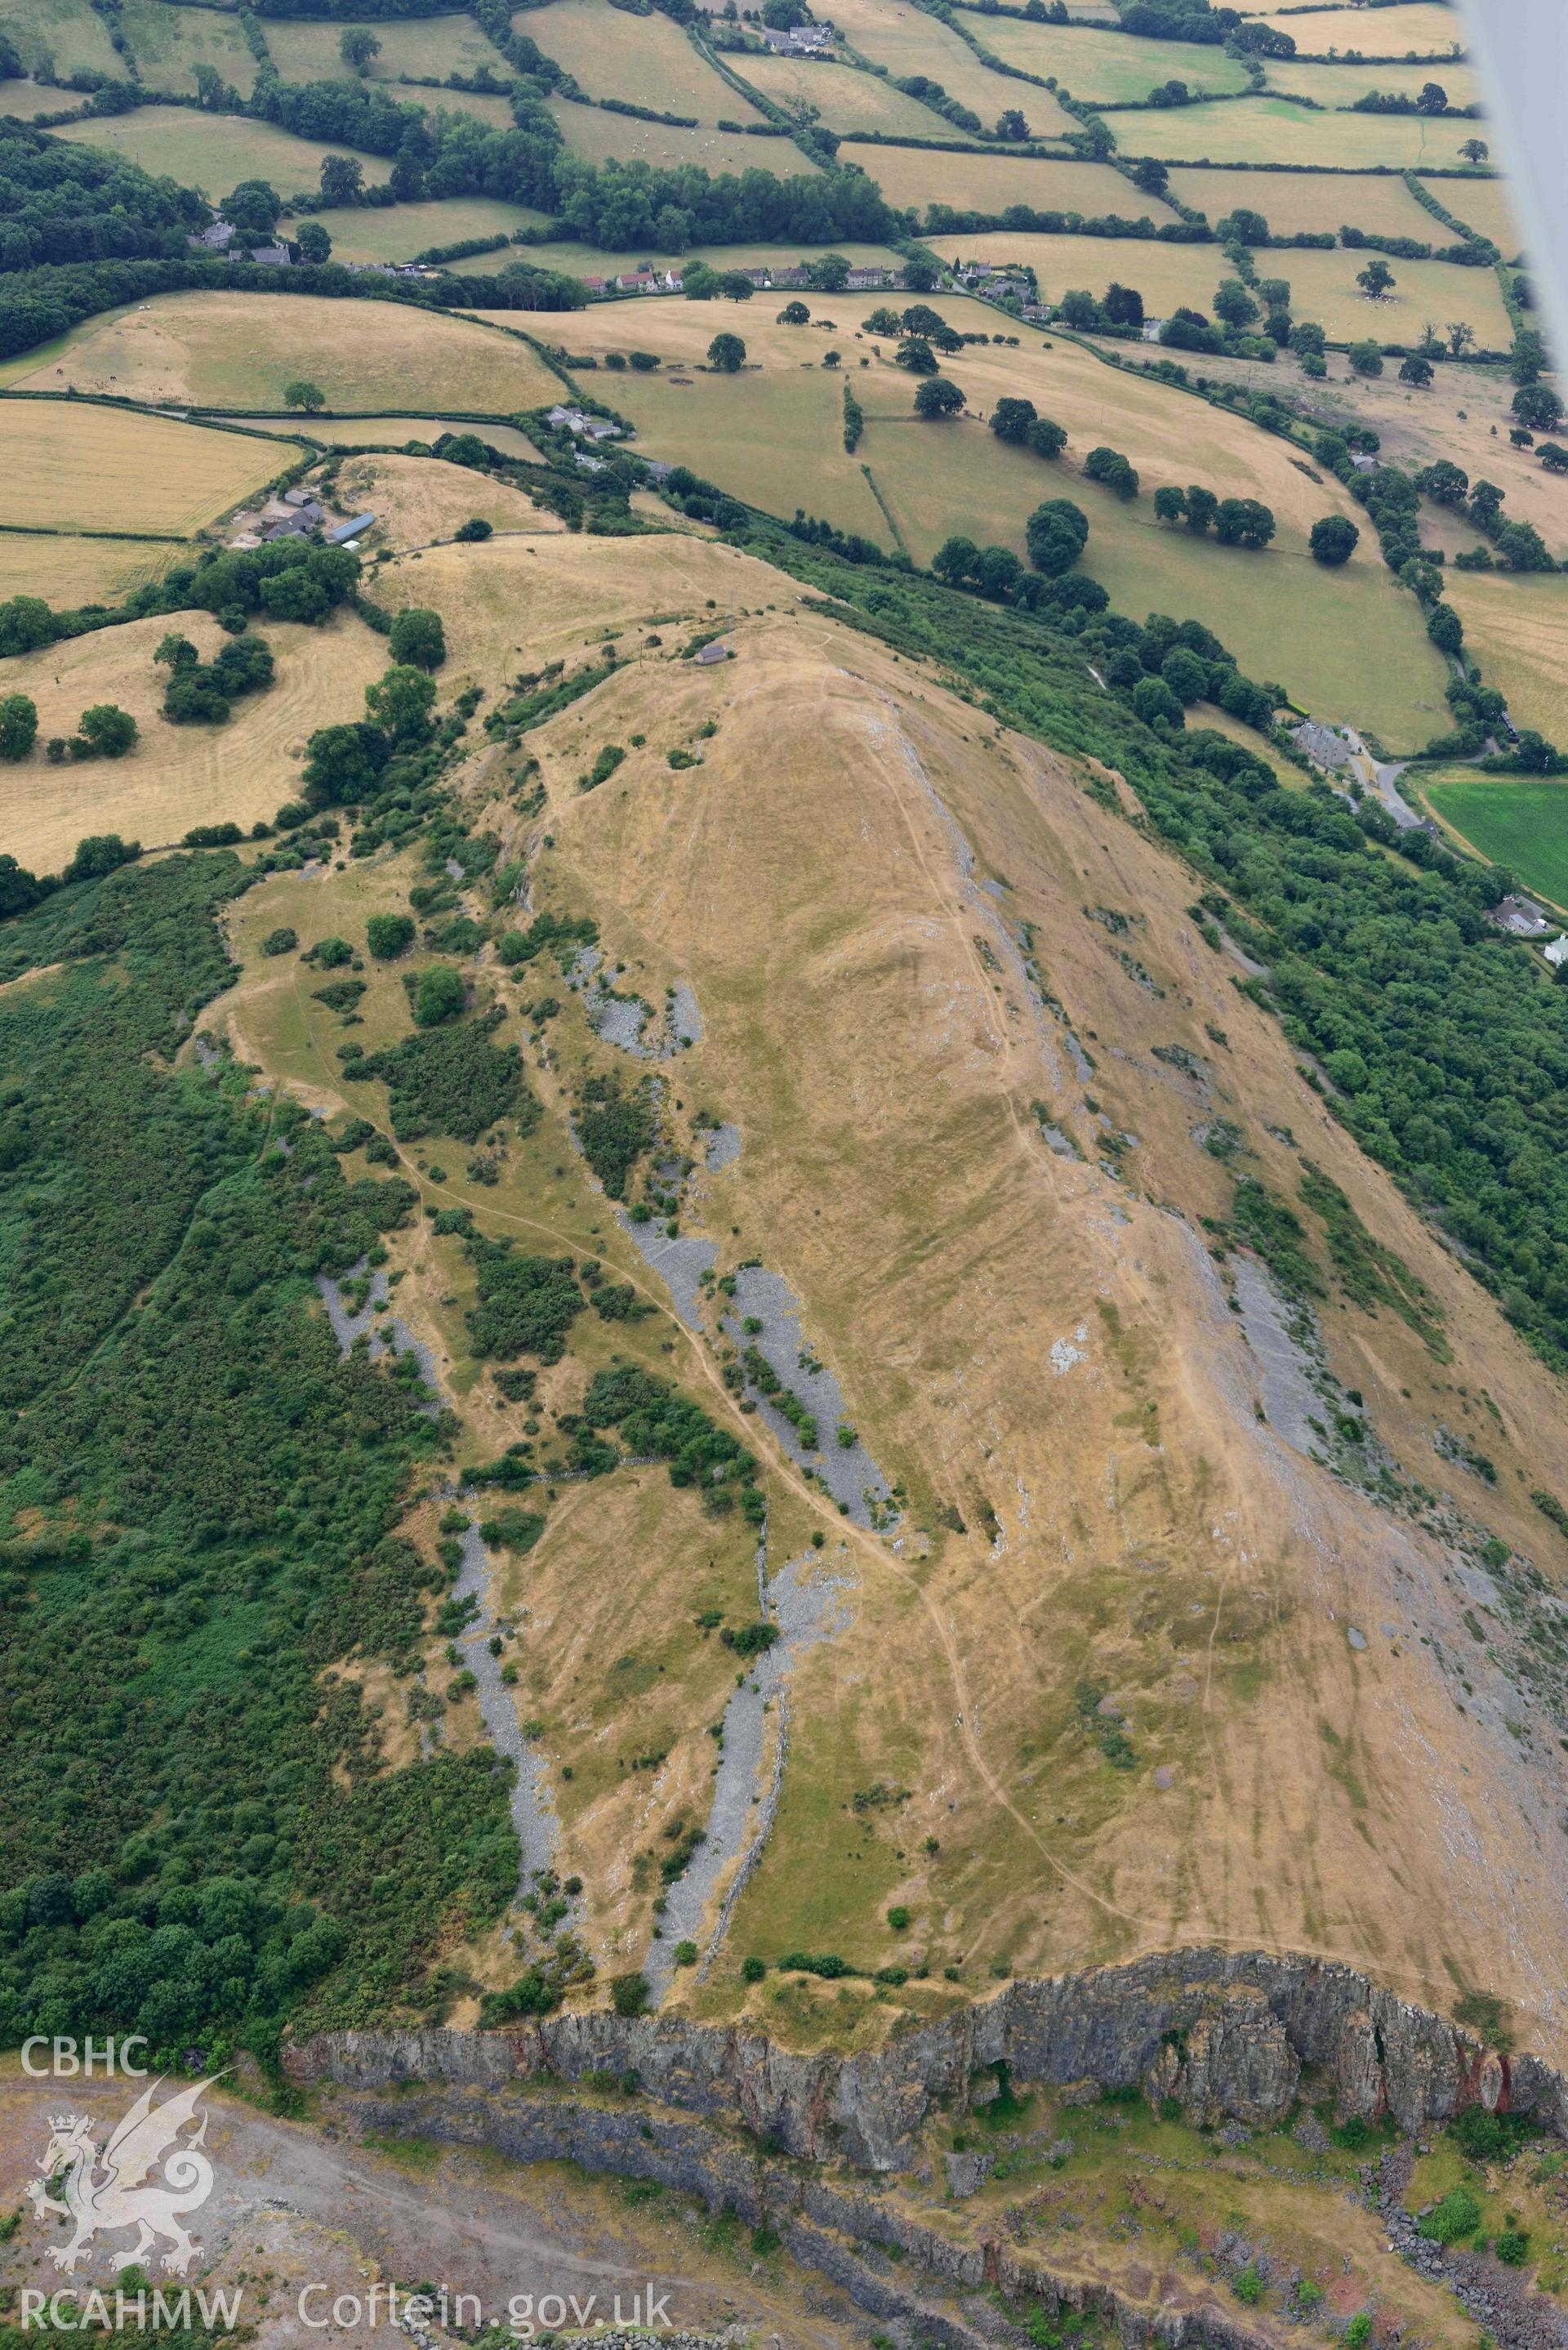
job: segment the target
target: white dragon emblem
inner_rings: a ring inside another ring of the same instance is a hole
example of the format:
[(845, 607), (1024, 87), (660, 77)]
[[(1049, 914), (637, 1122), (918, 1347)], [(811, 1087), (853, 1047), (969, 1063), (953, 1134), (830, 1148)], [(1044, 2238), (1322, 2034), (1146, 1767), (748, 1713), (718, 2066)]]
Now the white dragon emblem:
[[(98, 2232), (135, 2227), (138, 2241), (114, 2260), (118, 2269), (143, 2260), (160, 2239), (170, 2239), (173, 2247), (162, 2259), (163, 2269), (183, 2275), (201, 2251), (182, 2224), (182, 2215), (198, 2210), (212, 2192), (214, 2172), (202, 2148), (208, 2120), (203, 2111), (195, 2136), (179, 2144), (179, 2132), (196, 2116), (198, 2102), (216, 2075), (151, 2106), (156, 2082), (150, 2084), (115, 2126), (101, 2151), (93, 2140), (89, 2117), (76, 2114), (51, 2116), (51, 2141), (36, 2167), (43, 2178), (28, 2182), (26, 2191), (41, 2222), (49, 2217), (70, 2219), (76, 2230), (69, 2243), (48, 2251), (57, 2268), (72, 2272)], [(47, 2190), (63, 2173), (63, 2201)], [(161, 2180), (150, 2183), (161, 2164)]]

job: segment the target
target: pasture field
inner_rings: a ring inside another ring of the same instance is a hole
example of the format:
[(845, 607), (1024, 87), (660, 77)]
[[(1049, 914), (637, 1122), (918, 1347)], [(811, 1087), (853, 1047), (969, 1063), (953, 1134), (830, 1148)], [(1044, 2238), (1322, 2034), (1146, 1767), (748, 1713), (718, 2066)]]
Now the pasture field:
[(1449, 241), (1441, 224), (1416, 201), (1403, 177), (1396, 174), (1219, 170), (1198, 168), (1175, 169), (1169, 177), (1172, 190), (1183, 203), (1205, 213), (1214, 225), (1241, 205), (1261, 213), (1275, 234), (1291, 234), (1354, 226), (1368, 234), (1405, 236), (1436, 244)]
[(1423, 781), (1420, 794), (1439, 819), (1490, 861), (1509, 867), (1529, 890), (1538, 892), (1558, 909), (1568, 910), (1568, 783), (1562, 779), (1462, 775)]
[[(268, 123), (246, 118), (213, 115), (190, 109), (151, 106), (121, 116), (90, 117), (62, 126), (59, 135), (126, 157), (155, 176), (168, 175), (213, 197), (224, 193), (244, 178), (266, 179), (285, 197), (317, 187), (322, 161), (329, 153), (348, 151), (343, 148), (296, 137)], [(361, 160), (367, 183), (388, 179), (391, 164), (385, 159), (364, 156)]]
[[(151, 847), (174, 841), (193, 825), (266, 819), (296, 792), (306, 738), (316, 727), (362, 716), (364, 687), (387, 665), (384, 642), (353, 615), (343, 611), (320, 629), (268, 621), (262, 629), (276, 660), (276, 681), (270, 690), (235, 703), (230, 723), (220, 727), (172, 725), (161, 715), (166, 672), (154, 665), (153, 653), (171, 624), (167, 618), (150, 618), (56, 644), (4, 663), (5, 689), (31, 695), (39, 712), (39, 744), (27, 759), (0, 770), (0, 837), (8, 851), (36, 871), (58, 869), (83, 835), (114, 831)], [(136, 716), (142, 739), (122, 759), (47, 766), (41, 747), (50, 736), (73, 733), (83, 707), (112, 701)], [(210, 614), (191, 610), (178, 625), (209, 660), (225, 639)]]
[(58, 610), (93, 604), (118, 604), (136, 588), (158, 577), (174, 563), (187, 558), (188, 549), (171, 543), (0, 531), (0, 601), (20, 594), (38, 595)]
[(104, 23), (85, 0), (0, 0), (0, 30), (13, 40), (29, 73), (50, 79), (88, 70), (118, 78), (124, 69), (108, 37)]
[(1329, 110), (1351, 108), (1358, 99), (1374, 92), (1417, 98), (1427, 82), (1436, 79), (1446, 91), (1450, 104), (1462, 107), (1481, 102), (1481, 91), (1474, 68), (1466, 63), (1448, 60), (1438, 67), (1374, 58), (1358, 65), (1268, 60), (1266, 71), (1270, 89), (1310, 98)]
[(1355, 281), (1373, 255), (1336, 246), (1334, 250), (1301, 249), (1269, 253), (1261, 257), (1271, 265), (1261, 274), (1284, 276), (1292, 286), (1293, 315), (1320, 322), (1333, 341), (1352, 341), (1370, 337), (1381, 342), (1414, 346), (1428, 319), (1441, 331), (1449, 321), (1468, 320), (1474, 329), (1480, 349), (1507, 351), (1513, 333), (1494, 271), (1431, 261), (1390, 260), (1396, 283), (1388, 295), (1375, 302), (1367, 299)]
[(1113, 118), (1118, 150), (1127, 155), (1176, 161), (1336, 167), (1347, 171), (1459, 165), (1461, 142), (1474, 135), (1477, 127), (1468, 119), (1324, 112), (1265, 95), (1180, 109), (1151, 109)]
[(1146, 213), (1161, 224), (1170, 215), (1158, 199), (1146, 198), (1110, 165), (1062, 158), (1033, 159), (971, 150), (937, 155), (917, 149), (844, 141), (838, 161), (858, 163), (880, 187), (889, 204), (921, 210), (935, 201), (958, 210), (1001, 213), (1010, 206), (1021, 203), (1037, 211), (1075, 211), (1085, 218), (1115, 213), (1135, 219)]
[[(779, 177), (815, 172), (818, 167), (788, 137), (757, 137), (705, 127), (692, 130), (641, 120), (555, 97), (547, 101), (572, 154), (597, 166), (610, 161), (646, 163), (656, 169), (676, 169), (692, 165), (716, 175), (763, 168)], [(743, 101), (726, 90), (733, 104), (726, 118), (740, 120), (747, 110)]]
[[(1175, 244), (1150, 239), (1112, 239), (1068, 234), (1054, 235), (997, 230), (934, 238), (931, 244), (945, 260), (976, 260), (996, 267), (1009, 265), (1033, 267), (1044, 297), (1057, 301), (1067, 290), (1086, 289), (1101, 298), (1113, 280), (1139, 290), (1149, 316), (1166, 317), (1179, 305), (1187, 304), (1206, 311), (1226, 264), (1217, 246)], [(968, 331), (985, 330), (980, 319), (964, 321)]]
[[(869, 403), (861, 451), (917, 561), (927, 564), (945, 538), (956, 533), (1024, 553), (1023, 523), (1035, 504), (1050, 496), (1070, 496), (1089, 516), (1090, 538), (1082, 568), (1106, 587), (1115, 608), (1142, 622), (1152, 610), (1197, 619), (1214, 630), (1251, 676), (1277, 680), (1316, 715), (1369, 725), (1394, 746), (1408, 749), (1428, 739), (1444, 718), (1442, 663), (1427, 642), (1414, 598), (1402, 597), (1363, 548), (1343, 572), (1327, 573), (1301, 550), (1298, 534), (1282, 524), (1276, 546), (1261, 554), (1220, 546), (1153, 523), (1148, 493), (1159, 479), (1222, 481), (1210, 452), (1195, 444), (1189, 461), (1146, 466), (1122, 415), (1106, 422), (1144, 473), (1144, 493), (1130, 505), (1081, 479), (1074, 466), (1046, 466), (1025, 452), (1003, 446), (976, 422), (928, 427), (904, 419), (883, 422)], [(1319, 512), (1339, 502), (1319, 493)], [(1082, 438), (1075, 435), (1074, 458), (1083, 453)]]
[[(545, 224), (545, 215), (531, 209), (479, 195), (392, 206), (353, 206), (330, 208), (315, 214), (332, 238), (334, 260), (349, 261), (408, 261), (428, 248)], [(475, 257), (469, 265), (475, 270), (493, 274), (513, 260), (532, 260), (532, 253), (518, 248)]]
[(195, 66), (207, 65), (248, 98), (258, 67), (234, 16), (203, 7), (171, 5), (171, 0), (122, 0), (119, 18), (145, 83), (149, 88), (190, 95), (196, 91)]
[(1228, 93), (1246, 89), (1249, 79), (1241, 61), (1217, 45), (1151, 39), (1089, 27), (1031, 23), (1010, 17), (986, 15), (965, 17), (983, 44), (1008, 63), (1043, 78), (1054, 78), (1074, 99), (1120, 104), (1143, 101), (1151, 88), (1172, 78), (1183, 80), (1194, 92)]
[[(943, 138), (954, 135), (953, 127), (939, 115), (879, 76), (826, 60), (800, 57), (748, 56), (732, 61), (747, 81), (778, 106), (801, 110), (837, 133), (875, 132), (891, 137)], [(1029, 95), (1020, 88), (1021, 102)]]
[(108, 391), (155, 404), (187, 403), (228, 409), (283, 407), (284, 387), (298, 377), (318, 382), (331, 409), (377, 409), (396, 396), (410, 406), (509, 415), (558, 395), (563, 386), (524, 341), (452, 317), (369, 300), (347, 307), (330, 298), (217, 291), (170, 294), (137, 308), (107, 313), (78, 329), (63, 361), (43, 366), (27, 387)]
[(57, 88), (38, 82), (27, 76), (0, 80), (0, 115), (29, 123), (37, 112), (53, 113), (60, 109), (62, 93)]
[[(1030, 87), (985, 67), (956, 32), (905, 0), (834, 0), (833, 23), (852, 47), (898, 78), (920, 73), (941, 83), (950, 97), (975, 111), (989, 128), (1005, 109), (1021, 107), (1036, 136), (1058, 135), (1078, 127), (1044, 88)], [(991, 32), (1005, 20), (986, 18), (987, 46)], [(945, 183), (932, 182), (945, 197)]]
[(1464, 24), (1458, 13), (1435, 0), (1408, 0), (1408, 5), (1375, 9), (1342, 7), (1276, 15), (1260, 11), (1259, 20), (1290, 35), (1303, 56), (1325, 56), (1355, 50), (1368, 57), (1443, 57), (1464, 45)]
[(472, 516), (488, 521), (495, 532), (542, 534), (557, 532), (565, 526), (556, 515), (537, 507), (525, 494), (506, 484), (452, 463), (391, 453), (349, 457), (337, 475), (337, 503), (350, 513), (371, 509), (379, 518), (359, 545), (369, 551), (397, 552), (451, 539), (458, 527)]
[[(648, 266), (662, 270), (702, 259), (720, 270), (742, 267), (785, 267), (805, 263), (832, 249), (854, 265), (876, 265), (897, 270), (901, 256), (889, 246), (850, 242), (802, 249), (761, 242), (692, 247), (682, 254), (639, 247), (607, 251), (572, 240), (562, 240), (520, 249), (516, 257), (568, 275), (609, 278)], [(488, 273), (512, 256), (497, 254), (452, 265), (456, 274)], [(809, 296), (814, 301), (843, 301), (849, 296)], [(770, 298), (763, 293), (756, 297), (760, 306)]]
[(262, 441), (87, 403), (11, 399), (0, 403), (0, 519), (10, 524), (188, 535), (206, 525), (277, 472), (275, 454)]
[[(382, 45), (365, 78), (375, 84), (432, 77), (441, 79), (453, 71), (472, 74), (486, 64), (500, 76), (511, 73), (504, 59), (470, 16), (456, 13), (400, 20), (388, 18), (372, 22), (366, 26)], [(287, 81), (354, 80), (359, 78), (340, 57), (340, 38), (348, 26), (344, 23), (268, 16), (264, 27), (269, 50), (282, 78)], [(426, 92), (424, 102), (457, 104), (462, 92)], [(166, 5), (166, 0), (144, 0), (144, 5)]]
[[(1466, 630), (1466, 650), (1480, 666), (1484, 681), (1506, 694), (1511, 716), (1519, 727), (1533, 727), (1557, 743), (1568, 743), (1568, 578), (1563, 576), (1460, 573), (1449, 569), (1443, 593), (1459, 613)], [(1560, 902), (1568, 903), (1568, 896), (1561, 889), (1553, 893)]]
[(525, 462), (537, 462), (539, 452), (528, 437), (513, 426), (488, 421), (475, 428), (459, 428), (439, 418), (399, 416), (382, 418), (351, 417), (311, 419), (307, 427), (275, 417), (239, 419), (256, 431), (280, 439), (296, 437), (303, 428), (308, 440), (325, 446), (344, 445), (358, 449), (402, 451), (410, 442), (418, 441), (429, 448), (444, 434), (461, 429), (477, 429), (484, 441), (504, 452)]
[(1522, 234), (1506, 179), (1468, 176), (1462, 181), (1444, 177), (1430, 182), (1432, 193), (1449, 213), (1479, 234), (1491, 239), (1507, 261), (1518, 257), (1523, 250)]
[(607, 0), (552, 0), (552, 5), (528, 14), (524, 27), (544, 53), (572, 75), (587, 96), (631, 101), (662, 111), (696, 117), (701, 121), (763, 120), (760, 110), (740, 97), (700, 54), (680, 26), (658, 13), (642, 16), (611, 8)]

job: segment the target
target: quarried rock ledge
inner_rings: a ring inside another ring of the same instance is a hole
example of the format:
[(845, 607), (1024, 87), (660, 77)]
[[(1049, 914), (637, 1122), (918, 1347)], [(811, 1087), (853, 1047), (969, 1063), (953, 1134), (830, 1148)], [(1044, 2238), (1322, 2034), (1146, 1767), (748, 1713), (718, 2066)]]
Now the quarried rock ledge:
[(327, 2033), (284, 2049), (289, 2076), (373, 2090), (401, 2083), (486, 2091), (545, 2077), (567, 2085), (591, 2074), (636, 2074), (644, 2093), (670, 2106), (748, 2133), (771, 2149), (804, 2159), (841, 2159), (867, 2172), (900, 2172), (920, 2160), (919, 2132), (938, 2100), (965, 2107), (987, 2067), (1004, 2063), (1014, 2086), (1140, 2087), (1152, 2101), (1175, 2097), (1189, 2122), (1267, 2128), (1285, 2119), (1306, 2072), (1328, 2087), (1341, 2117), (1390, 2114), (1408, 2132), (1471, 2106), (1531, 2113), (1559, 2136), (1568, 2137), (1568, 2081), (1536, 2056), (1499, 2054), (1449, 2020), (1405, 2002), (1348, 1966), (1308, 1958), (1192, 1950), (1078, 1974), (1012, 1983), (992, 1999), (935, 2022), (896, 2028), (883, 2047), (854, 2054), (789, 2052), (752, 2030), (597, 2011), (559, 2015), (501, 2032), (472, 2033), (441, 2029)]

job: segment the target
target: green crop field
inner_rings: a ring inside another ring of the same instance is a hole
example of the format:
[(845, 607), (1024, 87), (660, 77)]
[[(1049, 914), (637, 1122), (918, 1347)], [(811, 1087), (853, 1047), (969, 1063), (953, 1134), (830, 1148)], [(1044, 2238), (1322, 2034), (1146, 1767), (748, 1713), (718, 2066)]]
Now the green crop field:
[(547, 56), (571, 73), (587, 98), (616, 98), (711, 123), (722, 120), (745, 121), (764, 119), (707, 64), (679, 26), (661, 14), (636, 15), (609, 6), (609, 0), (552, 0), (552, 5), (529, 14), (524, 28)]
[(1424, 783), (1421, 793), (1436, 815), (1480, 855), (1512, 870), (1527, 889), (1539, 892), (1559, 909), (1568, 910), (1568, 782), (1559, 779), (1517, 780), (1508, 777), (1456, 776)]
[(936, 201), (957, 209), (998, 213), (1019, 203), (1038, 211), (1075, 211), (1085, 218), (1115, 213), (1135, 219), (1145, 213), (1161, 222), (1171, 216), (1158, 199), (1146, 198), (1110, 165), (1064, 159), (1031, 159), (971, 151), (937, 156), (916, 149), (844, 142), (838, 160), (859, 164), (879, 185), (890, 204), (920, 209)]
[[(649, 122), (554, 97), (548, 102), (572, 153), (596, 165), (614, 159), (625, 163), (642, 162), (659, 169), (677, 169), (693, 165), (714, 174), (739, 173), (760, 168), (780, 177), (814, 172), (818, 168), (789, 137), (731, 133), (706, 127), (694, 130)], [(732, 119), (739, 120), (745, 110), (737, 98)]]
[(234, 17), (210, 9), (171, 5), (173, 0), (122, 0), (119, 19), (147, 87), (176, 93), (194, 94), (196, 65), (208, 65), (245, 97), (250, 94), (258, 67)]
[(963, 21), (989, 48), (1010, 64), (1044, 78), (1054, 78), (1074, 98), (1118, 104), (1142, 101), (1153, 87), (1177, 78), (1196, 92), (1224, 93), (1246, 89), (1249, 78), (1242, 62), (1217, 45), (1149, 39), (1089, 27), (1029, 23), (1013, 18), (965, 13)]
[[(545, 216), (530, 209), (476, 195), (394, 206), (329, 208), (315, 215), (331, 236), (335, 260), (372, 262), (410, 260), (428, 248), (545, 224)], [(515, 261), (532, 262), (535, 256), (530, 249), (504, 250), (474, 259), (470, 265), (477, 271), (494, 272)]]
[(1495, 243), (1506, 260), (1519, 257), (1524, 242), (1509, 187), (1503, 179), (1470, 177), (1461, 180), (1445, 177), (1430, 182), (1431, 193), (1448, 213), (1478, 234)]
[(103, 19), (93, 12), (86, 0), (0, 0), (0, 30), (13, 40), (29, 72), (49, 80), (87, 70), (119, 78), (125, 71), (109, 39)]
[(1467, 119), (1320, 111), (1282, 99), (1262, 96), (1169, 109), (1148, 109), (1111, 118), (1119, 151), (1127, 154), (1178, 161), (1336, 167), (1347, 171), (1458, 164), (1461, 142), (1475, 134), (1476, 126)]
[[(774, 103), (794, 111), (799, 109), (837, 133), (874, 132), (891, 137), (949, 138), (953, 129), (943, 118), (878, 75), (822, 59), (749, 56), (732, 61), (747, 81)], [(1020, 88), (1020, 103), (1033, 95)]]
[(1375, 9), (1344, 7), (1263, 16), (1259, 19), (1292, 36), (1300, 53), (1316, 57), (1355, 50), (1366, 57), (1446, 56), (1452, 48), (1463, 47), (1465, 28), (1462, 17), (1436, 0), (1408, 0), (1408, 4)]
[[(1044, 88), (1034, 88), (986, 68), (957, 33), (907, 0), (835, 0), (832, 22), (854, 48), (897, 78), (922, 74), (940, 82), (950, 97), (973, 110), (989, 128), (1005, 109), (1021, 108), (1037, 135), (1055, 136), (1078, 128)], [(987, 35), (1003, 19), (986, 19), (983, 30)], [(933, 182), (933, 188), (945, 196), (945, 188)]]
[[(299, 138), (263, 121), (153, 105), (124, 115), (89, 118), (63, 126), (60, 135), (127, 157), (155, 175), (166, 174), (216, 197), (247, 177), (264, 178), (285, 196), (316, 188), (323, 158), (345, 149)], [(366, 182), (384, 182), (391, 169), (386, 159), (362, 157)]]
[(1403, 177), (1396, 174), (1222, 170), (1197, 168), (1174, 169), (1170, 176), (1171, 192), (1216, 224), (1240, 205), (1257, 211), (1278, 234), (1338, 230), (1347, 224), (1375, 234), (1407, 236), (1432, 244), (1450, 241), (1442, 225), (1416, 201)]
[[(366, 26), (382, 45), (366, 78), (373, 83), (431, 77), (441, 78), (453, 71), (472, 74), (486, 64), (499, 75), (510, 72), (504, 61), (469, 16), (454, 13), (405, 20), (380, 19)], [(342, 62), (339, 45), (347, 25), (268, 16), (264, 26), (269, 50), (284, 80), (357, 79), (353, 68)], [(462, 93), (429, 93), (431, 102), (456, 100)], [(153, 5), (167, 5), (167, 0), (153, 0)]]
[(1270, 60), (1266, 68), (1269, 88), (1308, 98), (1327, 109), (1351, 108), (1358, 99), (1374, 92), (1417, 97), (1428, 82), (1435, 80), (1444, 88), (1451, 106), (1468, 106), (1480, 101), (1479, 78), (1470, 65), (1451, 60), (1436, 67), (1376, 57), (1360, 64), (1336, 64)]

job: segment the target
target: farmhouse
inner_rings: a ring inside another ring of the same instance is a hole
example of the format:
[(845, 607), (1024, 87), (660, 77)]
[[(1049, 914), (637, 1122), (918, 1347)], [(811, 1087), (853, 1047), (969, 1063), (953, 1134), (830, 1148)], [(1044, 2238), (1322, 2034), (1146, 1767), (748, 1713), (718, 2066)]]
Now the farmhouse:
[(1511, 936), (1531, 939), (1538, 938), (1552, 928), (1542, 907), (1532, 900), (1511, 894), (1501, 899), (1489, 917), (1493, 923)]
[(768, 47), (775, 54), (793, 56), (832, 56), (835, 33), (830, 23), (823, 23), (792, 27), (786, 30), (764, 29), (763, 36)]
[(1348, 744), (1333, 728), (1309, 719), (1292, 731), (1292, 739), (1314, 764), (1325, 770), (1335, 771), (1351, 764), (1352, 754)]

